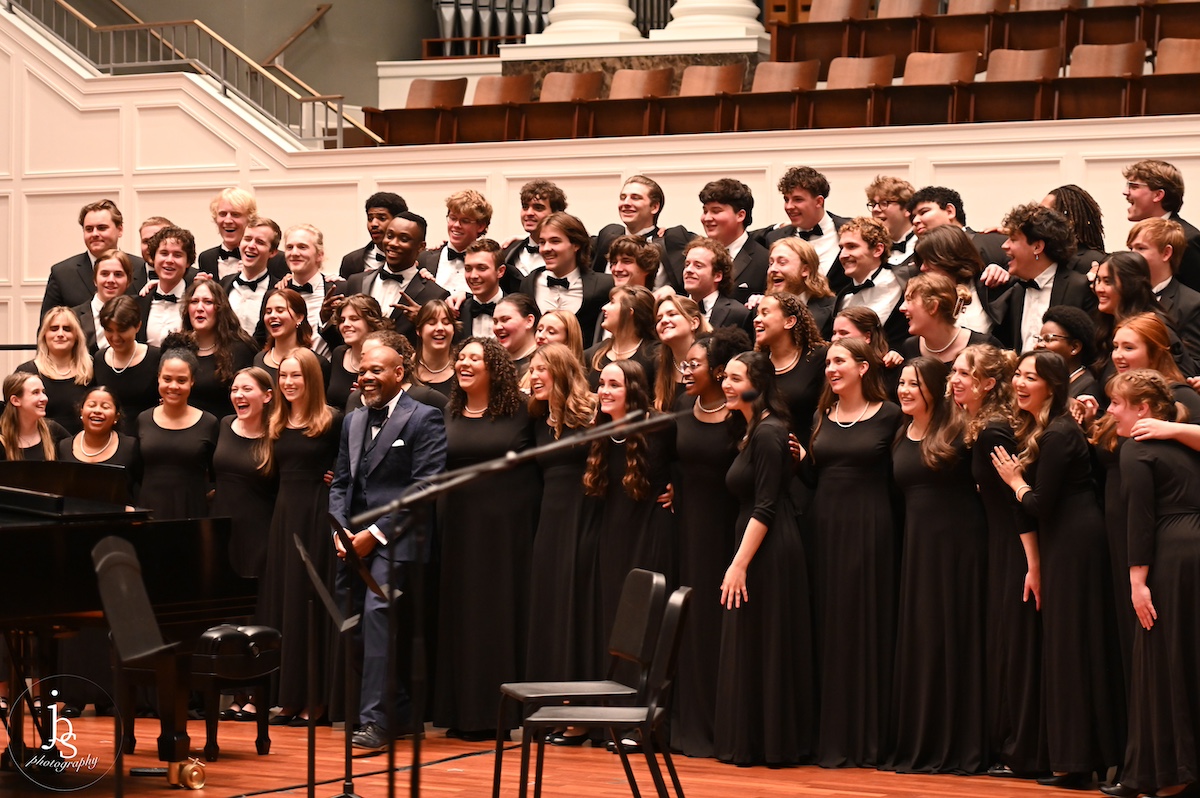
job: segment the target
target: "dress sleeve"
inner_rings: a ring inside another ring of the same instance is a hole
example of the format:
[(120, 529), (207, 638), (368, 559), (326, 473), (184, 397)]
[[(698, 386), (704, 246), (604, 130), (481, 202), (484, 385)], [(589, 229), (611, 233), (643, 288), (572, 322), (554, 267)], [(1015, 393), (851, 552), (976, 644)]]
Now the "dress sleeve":
[(1012, 529), (1019, 534), (1036, 531), (1036, 519), (1030, 519), (1022, 509), (1011, 489), (999, 479), (991, 462), (991, 454), (998, 445), (1015, 457), (1019, 451), (1011, 431), (993, 426), (987, 426), (980, 430), (972, 450), (983, 458), (984, 467), (991, 470), (989, 484), (986, 489), (993, 490), (1003, 495), (1006, 512), (1011, 514)]
[(774, 518), (780, 497), (786, 489), (791, 470), (785, 467), (790, 458), (787, 429), (783, 425), (765, 423), (758, 426), (749, 443), (750, 455), (755, 477), (755, 491), (754, 508), (750, 516), (770, 528)]
[(1134, 440), (1127, 440), (1121, 448), (1120, 459), (1121, 483), (1121, 497), (1126, 509), (1128, 566), (1152, 565), (1154, 560), (1157, 519), (1157, 506), (1154, 479), (1154, 452), (1144, 444)]
[(1024, 492), (1021, 502), (1022, 509), (1035, 519), (1045, 520), (1059, 505), (1060, 497), (1073, 469), (1079, 465), (1074, 462), (1077, 448), (1068, 433), (1054, 422), (1043, 434), (1040, 442), (1035, 480), (1031, 484), (1031, 490)]

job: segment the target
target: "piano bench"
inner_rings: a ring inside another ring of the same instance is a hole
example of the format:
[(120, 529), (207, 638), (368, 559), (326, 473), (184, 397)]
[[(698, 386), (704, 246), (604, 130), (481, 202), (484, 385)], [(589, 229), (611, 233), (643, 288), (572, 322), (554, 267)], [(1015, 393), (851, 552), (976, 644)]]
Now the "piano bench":
[(263, 626), (238, 626), (223, 624), (211, 628), (201, 635), (191, 656), (191, 686), (203, 694), (205, 708), (206, 743), (204, 749), (206, 761), (217, 761), (219, 752), (217, 737), (221, 693), (236, 688), (253, 688), (258, 707), (256, 748), (258, 755), (267, 755), (270, 749), (270, 740), (268, 731), (270, 678), (279, 669), (281, 637), (279, 630)]

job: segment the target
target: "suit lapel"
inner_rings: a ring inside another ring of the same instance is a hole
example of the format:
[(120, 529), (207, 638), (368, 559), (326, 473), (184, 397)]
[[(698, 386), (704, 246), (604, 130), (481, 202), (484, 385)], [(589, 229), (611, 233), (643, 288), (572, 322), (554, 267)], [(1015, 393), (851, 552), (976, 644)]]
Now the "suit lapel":
[(414, 412), (415, 408), (415, 401), (406, 396), (402, 396), (384, 426), (377, 435), (367, 458), (367, 474), (371, 472), (381, 463), (394, 442), (398, 439), (401, 432)]
[(1065, 296), (1068, 286), (1068, 278), (1064, 270), (1068, 267), (1063, 266), (1059, 266), (1055, 273), (1051, 286), (1050, 302), (1050, 306), (1055, 306), (1065, 303)]
[(709, 323), (714, 329), (721, 326), (725, 321), (728, 314), (728, 306), (722, 302), (722, 296), (714, 300), (714, 305), (709, 316)]
[(95, 294), (95, 283), (94, 270), (90, 260), (89, 256), (86, 252), (81, 255), (81, 261), (77, 264), (77, 268), (76, 272), (84, 288), (91, 294)]
[(1024, 286), (1018, 285), (1012, 289), (1012, 308), (1011, 331), (1013, 341), (1016, 345), (1015, 348), (1019, 353), (1022, 349), (1021, 335), (1025, 297), (1027, 290)]
[(733, 261), (734, 267), (732, 277), (734, 284), (751, 261), (750, 253), (747, 250), (750, 245), (750, 238), (739, 252), (737, 256)]
[(359, 408), (351, 413), (347, 420), (349, 427), (348, 433), (350, 474), (352, 479), (357, 479), (358, 465), (361, 457), (364, 438), (364, 426), (366, 422), (367, 412), (365, 408)]

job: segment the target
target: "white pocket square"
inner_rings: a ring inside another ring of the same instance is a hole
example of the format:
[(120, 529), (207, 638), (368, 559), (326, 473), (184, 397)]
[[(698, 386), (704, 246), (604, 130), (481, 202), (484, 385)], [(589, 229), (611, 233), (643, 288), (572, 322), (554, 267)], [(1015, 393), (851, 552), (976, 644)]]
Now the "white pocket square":
[(405, 442), (401, 439), (398, 439), (391, 444), (391, 448), (395, 448), (404, 446)]

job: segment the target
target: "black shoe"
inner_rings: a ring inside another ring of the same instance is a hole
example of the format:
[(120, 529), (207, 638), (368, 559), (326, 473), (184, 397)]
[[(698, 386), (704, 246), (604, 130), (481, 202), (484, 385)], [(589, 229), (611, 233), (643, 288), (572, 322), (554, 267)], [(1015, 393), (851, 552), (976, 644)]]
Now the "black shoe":
[(1062, 789), (1069, 789), (1082, 790), (1090, 787), (1091, 778), (1091, 774), (1081, 773), (1067, 773), (1062, 775), (1053, 775), (1046, 777), (1037, 779), (1038, 785), (1054, 787)]
[(562, 732), (557, 732), (550, 735), (546, 738), (546, 742), (556, 746), (582, 746), (588, 739), (587, 733), (575, 735), (568, 735)]
[(294, 719), (298, 716), (297, 713), (287, 713), (281, 712), (269, 720), (269, 725), (276, 726), (289, 726)]
[(356, 748), (370, 750), (379, 750), (384, 748), (388, 745), (390, 738), (386, 731), (378, 724), (371, 722), (354, 732), (352, 738), (352, 745)]
[(79, 718), (82, 714), (82, 708), (76, 705), (65, 704), (59, 712), (60, 717), (72, 719)]
[(999, 778), (1014, 778), (1017, 776), (1010, 767), (1001, 763), (997, 763), (989, 767), (986, 772), (988, 776)]
[(257, 722), (258, 718), (258, 711), (241, 709), (233, 714), (233, 719), (240, 722)]
[[(309, 723), (309, 718), (303, 718), (297, 715), (292, 719), (288, 725), (292, 727), (308, 727)], [(332, 726), (331, 722), (325, 714), (324, 714), (315, 721), (315, 726)]]
[(1140, 793), (1136, 789), (1117, 782), (1109, 786), (1100, 786), (1100, 792), (1113, 798), (1136, 798)]

